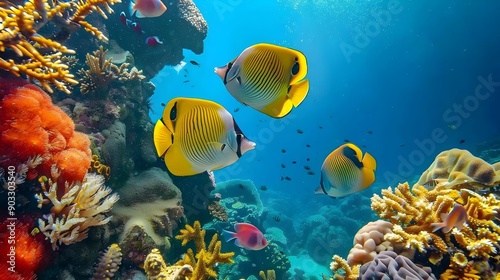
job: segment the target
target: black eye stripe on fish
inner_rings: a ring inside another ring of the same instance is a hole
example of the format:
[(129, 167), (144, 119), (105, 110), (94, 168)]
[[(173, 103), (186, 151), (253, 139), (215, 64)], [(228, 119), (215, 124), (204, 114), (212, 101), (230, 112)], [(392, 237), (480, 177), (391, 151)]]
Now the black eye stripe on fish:
[(293, 75), (297, 75), (300, 69), (300, 66), (298, 62), (295, 62), (293, 66), (292, 65), (291, 74)]
[(170, 119), (171, 121), (175, 121), (177, 117), (177, 101), (172, 108), (170, 112)]

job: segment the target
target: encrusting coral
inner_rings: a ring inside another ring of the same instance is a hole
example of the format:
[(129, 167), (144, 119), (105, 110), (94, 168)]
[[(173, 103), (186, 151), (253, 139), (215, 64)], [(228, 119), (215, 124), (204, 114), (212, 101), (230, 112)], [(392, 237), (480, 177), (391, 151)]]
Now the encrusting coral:
[[(60, 27), (62, 31), (53, 38), (66, 38), (80, 26), (103, 41), (108, 41), (103, 33), (86, 21), (85, 17), (95, 10), (105, 18), (107, 18), (104, 12), (98, 5), (102, 5), (109, 14), (113, 12), (109, 5), (122, 2), (118, 0), (89, 0), (69, 1), (29, 0), (18, 6), (11, 4), (0, 5), (0, 56), (0, 67), (18, 76), (22, 74), (33, 80), (37, 80), (47, 91), (52, 92), (51, 83), (61, 90), (70, 93), (65, 83), (74, 84), (78, 83), (68, 69), (67, 65), (61, 62), (62, 53), (76, 53), (67, 48), (59, 42), (53, 39), (46, 38), (37, 32), (50, 20)], [(20, 58), (15, 60), (5, 55), (7, 49), (11, 50)], [(51, 51), (44, 52), (45, 48)], [(63, 16), (63, 14), (69, 15), (69, 17)]]
[[(38, 207), (41, 208), (45, 205), (52, 205), (50, 213), (46, 219), (39, 219), (39, 229), (52, 244), (53, 251), (58, 249), (58, 245), (63, 244), (68, 245), (82, 240), (86, 238), (90, 227), (107, 224), (112, 217), (105, 217), (104, 213), (110, 211), (114, 204), (120, 197), (116, 194), (109, 195), (112, 190), (104, 185), (104, 177), (93, 173), (88, 173), (84, 178), (83, 183), (71, 184), (67, 183), (62, 186), (50, 179), (46, 182), (41, 183), (43, 194), (37, 194)], [(62, 190), (64, 194), (61, 198), (57, 193)]]
[(234, 256), (234, 252), (222, 253), (221, 251), (221, 242), (218, 238), (218, 233), (214, 234), (207, 248), (204, 239), (207, 231), (203, 230), (199, 221), (195, 221), (193, 225), (194, 226), (186, 225), (175, 238), (182, 241), (182, 245), (184, 246), (189, 242), (194, 240), (196, 251), (196, 255), (192, 249), (188, 249), (183, 259), (177, 262), (176, 265), (190, 265), (194, 267), (193, 274), (189, 279), (196, 280), (209, 279), (210, 277), (217, 278), (217, 274), (214, 269), (215, 263), (226, 263), (231, 264), (234, 262), (230, 259)]
[(94, 154), (91, 158), (91, 164), (89, 170), (89, 172), (93, 172), (105, 176), (106, 179), (109, 179), (111, 174), (111, 170), (110, 167), (100, 162), (100, 159), (98, 155)]
[(119, 66), (112, 63), (112, 59), (106, 59), (107, 50), (104, 50), (102, 45), (98, 50), (94, 51), (93, 55), (89, 54), (86, 55), (86, 63), (90, 69), (84, 70), (83, 68), (78, 71), (81, 77), (79, 81), (81, 84), (80, 93), (85, 94), (91, 92), (106, 92), (110, 83), (114, 81), (127, 82), (125, 81), (141, 80), (145, 78), (141, 71), (134, 67), (129, 72), (128, 68), (130, 63), (123, 63)]
[(111, 279), (119, 268), (121, 264), (122, 259), (122, 255), (120, 247), (116, 244), (111, 244), (106, 250), (101, 257), (95, 271), (92, 280), (107, 280)]
[(457, 189), (468, 188), (476, 191), (490, 188), (500, 184), (500, 162), (491, 165), (482, 159), (474, 156), (467, 150), (455, 149), (445, 151), (441, 152), (430, 166), (421, 176), (417, 183), (419, 185), (425, 185), (431, 183), (444, 183), (447, 188), (452, 188)]

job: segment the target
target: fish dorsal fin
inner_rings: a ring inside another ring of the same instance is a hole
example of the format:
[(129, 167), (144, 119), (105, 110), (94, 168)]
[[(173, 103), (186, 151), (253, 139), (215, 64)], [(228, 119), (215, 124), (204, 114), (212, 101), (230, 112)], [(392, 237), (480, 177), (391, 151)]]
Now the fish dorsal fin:
[(163, 157), (167, 151), (172, 145), (173, 144), (174, 136), (173, 132), (168, 129), (168, 128), (161, 119), (156, 122), (156, 123), (153, 134), (155, 147), (157, 152), (158, 157)]
[(307, 95), (308, 94), (309, 86), (309, 81), (306, 79), (294, 84), (290, 85), (289, 88), (288, 97), (292, 103), (294, 107), (296, 107), (300, 105)]
[(370, 154), (366, 152), (363, 158), (362, 162), (364, 167), (374, 170), (376, 170), (377, 165), (376, 162), (375, 158)]
[(234, 228), (237, 233), (241, 231), (250, 230), (259, 230), (256, 227), (250, 224), (246, 223), (236, 223), (234, 226)]

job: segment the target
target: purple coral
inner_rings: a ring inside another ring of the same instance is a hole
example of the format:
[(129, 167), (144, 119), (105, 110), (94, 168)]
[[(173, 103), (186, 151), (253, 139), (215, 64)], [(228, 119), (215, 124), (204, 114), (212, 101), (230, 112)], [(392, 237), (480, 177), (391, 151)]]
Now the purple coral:
[(392, 251), (381, 251), (374, 259), (374, 260), (363, 265), (360, 269), (360, 274), (358, 279), (365, 280), (370, 280), (374, 279), (383, 280), (388, 280), (392, 279), (399, 280), (423, 280), (436, 279), (429, 267), (424, 267), (417, 265), (411, 260), (403, 256), (398, 255)]

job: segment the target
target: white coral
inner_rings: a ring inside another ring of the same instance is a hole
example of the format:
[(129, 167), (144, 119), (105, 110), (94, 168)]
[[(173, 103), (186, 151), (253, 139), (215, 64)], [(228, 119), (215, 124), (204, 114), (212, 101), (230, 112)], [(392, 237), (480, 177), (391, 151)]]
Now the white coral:
[(47, 204), (52, 203), (51, 213), (48, 217), (46, 221), (39, 219), (39, 227), (42, 233), (51, 241), (53, 250), (56, 250), (60, 244), (64, 244), (68, 245), (86, 239), (88, 230), (92, 226), (96, 226), (108, 223), (111, 217), (106, 217), (102, 214), (111, 210), (112, 206), (119, 198), (117, 194), (109, 195), (112, 190), (104, 185), (104, 176), (93, 173), (88, 173), (85, 177), (82, 184), (77, 184), (71, 185), (65, 184), (65, 194), (59, 199), (57, 195), (58, 189), (57, 183), (48, 180), (49, 190), (43, 182), (42, 184), (43, 194), (36, 195), (39, 208)]

